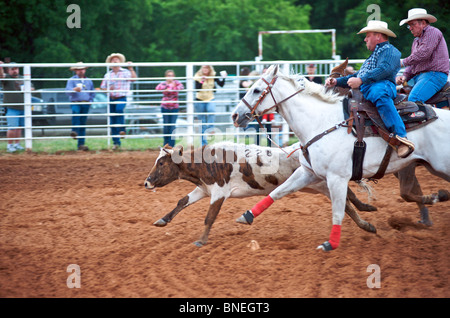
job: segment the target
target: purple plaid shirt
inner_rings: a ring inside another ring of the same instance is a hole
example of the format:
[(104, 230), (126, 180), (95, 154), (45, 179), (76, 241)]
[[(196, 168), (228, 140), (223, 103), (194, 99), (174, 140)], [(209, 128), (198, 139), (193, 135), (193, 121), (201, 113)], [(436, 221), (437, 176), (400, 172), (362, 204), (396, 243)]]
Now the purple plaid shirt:
[(106, 73), (100, 87), (103, 89), (107, 89), (109, 84), (110, 86), (114, 86), (114, 91), (110, 91), (110, 97), (113, 98), (125, 97), (130, 89), (130, 84), (133, 80), (131, 78), (131, 72), (128, 70), (121, 67), (118, 73), (116, 73), (112, 70)]
[(449, 74), (449, 54), (446, 42), (441, 31), (429, 24), (423, 31), (421, 36), (414, 39), (412, 46), (411, 55), (403, 60), (403, 63), (406, 67), (405, 71), (403, 75), (409, 80), (420, 73), (434, 71)]

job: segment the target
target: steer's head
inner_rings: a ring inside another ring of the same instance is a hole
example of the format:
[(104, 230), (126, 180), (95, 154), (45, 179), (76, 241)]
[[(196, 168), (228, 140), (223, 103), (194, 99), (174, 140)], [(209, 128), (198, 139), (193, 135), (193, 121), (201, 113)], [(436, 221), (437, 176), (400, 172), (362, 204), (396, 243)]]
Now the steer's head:
[(183, 148), (184, 147), (180, 146), (173, 148), (167, 145), (165, 145), (161, 150), (159, 155), (145, 182), (146, 189), (153, 189), (157, 187), (162, 187), (166, 185), (179, 178), (179, 167), (177, 163), (182, 156)]

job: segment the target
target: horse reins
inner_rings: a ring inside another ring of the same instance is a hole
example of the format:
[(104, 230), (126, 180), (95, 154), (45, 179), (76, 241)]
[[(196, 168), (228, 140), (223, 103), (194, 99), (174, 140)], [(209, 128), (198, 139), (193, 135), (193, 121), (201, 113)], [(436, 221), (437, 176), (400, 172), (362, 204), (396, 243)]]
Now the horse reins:
[[(249, 109), (251, 111), (250, 116), (246, 115), (248, 119), (252, 120), (253, 118), (256, 119), (260, 127), (260, 128), (264, 128), (259, 118), (261, 116), (265, 114), (275, 107), (278, 113), (278, 106), (284, 102), (288, 100), (298, 94), (306, 88), (303, 87), (278, 103), (275, 98), (272, 92), (272, 89), (278, 77), (276, 74), (270, 83), (263, 78), (261, 78), (267, 85), (266, 89), (262, 92), (256, 103), (253, 107), (243, 98), (242, 101)], [(347, 127), (349, 121), (353, 119), (351, 116), (350, 118), (336, 125), (316, 136), (306, 143), (305, 146), (301, 146), (290, 153), (288, 153), (280, 146), (276, 142), (272, 140), (268, 134), (266, 134), (266, 137), (284, 152), (288, 155), (288, 157), (292, 155), (297, 150), (301, 149), (306, 160), (310, 163), (308, 148), (314, 143), (326, 135), (336, 130), (341, 127)], [(257, 108), (269, 93), (270, 93), (275, 104), (272, 107), (265, 109), (262, 113), (254, 115)], [(339, 73), (335, 73), (339, 75)]]
[[(250, 116), (246, 115), (247, 118), (251, 120), (255, 118), (258, 123), (260, 128), (262, 129), (264, 128), (259, 118), (261, 116), (267, 113), (274, 108), (276, 108), (276, 112), (278, 112), (278, 106), (301, 92), (305, 89), (303, 87), (278, 103), (275, 98), (272, 92), (272, 89), (279, 76), (275, 75), (270, 83), (265, 79), (261, 78), (267, 85), (266, 89), (262, 93), (253, 107), (242, 97), (242, 102), (249, 108), (250, 112)], [(271, 107), (266, 109), (260, 114), (254, 114), (257, 108), (269, 93), (270, 93), (275, 104)], [(272, 142), (284, 152), (290, 156), (295, 150), (289, 154), (270, 137), (269, 134), (266, 134), (266, 138)]]

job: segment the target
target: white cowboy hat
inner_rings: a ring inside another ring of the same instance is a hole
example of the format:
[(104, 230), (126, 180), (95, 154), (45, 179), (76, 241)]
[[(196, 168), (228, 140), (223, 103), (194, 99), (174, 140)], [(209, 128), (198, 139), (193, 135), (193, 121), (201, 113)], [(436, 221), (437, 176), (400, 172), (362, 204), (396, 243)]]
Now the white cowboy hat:
[(421, 8), (413, 8), (408, 11), (408, 17), (407, 19), (403, 19), (399, 24), (401, 26), (406, 23), (413, 20), (422, 19), (427, 20), (431, 23), (437, 22), (437, 18), (432, 15), (428, 14), (426, 10)]
[(76, 64), (81, 66), (78, 66), (70, 67), (71, 72), (72, 71), (84, 69), (88, 69), (87, 68), (86, 66), (82, 66), (83, 62), (77, 62)]
[(125, 63), (126, 60), (124, 55), (120, 53), (113, 53), (109, 55), (106, 59), (106, 63), (110, 63), (111, 59), (114, 57), (118, 57), (120, 61), (120, 63)]
[(365, 33), (370, 32), (376, 32), (384, 34), (391, 37), (396, 37), (395, 33), (388, 29), (388, 24), (385, 22), (377, 20), (369, 20), (367, 26), (360, 30), (357, 34)]

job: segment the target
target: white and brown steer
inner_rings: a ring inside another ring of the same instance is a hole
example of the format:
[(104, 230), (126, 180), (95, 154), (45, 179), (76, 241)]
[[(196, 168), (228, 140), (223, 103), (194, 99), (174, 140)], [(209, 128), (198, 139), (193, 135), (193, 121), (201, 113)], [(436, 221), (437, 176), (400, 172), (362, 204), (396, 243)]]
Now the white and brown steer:
[[(282, 149), (239, 144), (228, 142), (222, 142), (209, 146), (205, 146), (189, 151), (183, 152), (183, 147), (179, 146), (172, 148), (166, 145), (161, 151), (145, 182), (145, 188), (150, 189), (164, 186), (178, 179), (183, 179), (191, 182), (197, 186), (194, 190), (179, 201), (175, 209), (154, 223), (155, 226), (166, 226), (181, 210), (203, 198), (210, 197), (210, 206), (205, 219), (205, 228), (204, 232), (198, 241), (193, 243), (199, 247), (207, 243), (208, 235), (224, 201), (228, 198), (242, 198), (259, 195), (265, 196), (286, 180), (299, 166), (299, 155), (301, 151), (295, 152), (289, 157), (285, 154), (299, 148), (299, 143)], [(349, 187), (346, 211), (359, 227), (369, 232), (376, 232), (375, 226), (361, 219), (351, 204), (349, 200), (361, 211), (373, 211), (377, 209), (358, 200)], [(320, 192), (329, 197), (328, 190), (325, 181), (301, 192), (316, 193)]]

